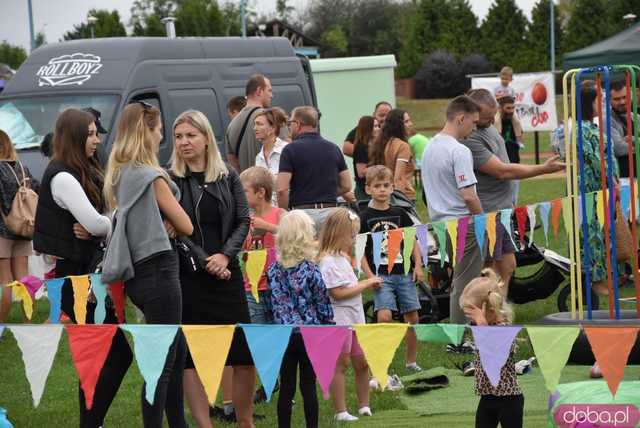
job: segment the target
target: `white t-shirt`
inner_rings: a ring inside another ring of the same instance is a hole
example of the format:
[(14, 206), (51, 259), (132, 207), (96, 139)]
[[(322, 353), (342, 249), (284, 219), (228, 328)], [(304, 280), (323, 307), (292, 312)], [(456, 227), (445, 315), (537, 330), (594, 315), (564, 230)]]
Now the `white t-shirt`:
[(473, 158), (470, 149), (460, 143), (454, 138), (445, 134), (438, 134), (431, 139), (424, 151), (421, 166), (421, 172), (423, 184), (431, 221), (437, 221), (471, 215), (468, 208), (458, 190), (478, 183), (473, 168)]
[[(269, 156), (269, 159), (266, 159), (264, 155), (264, 149), (262, 148), (256, 157), (255, 162), (255, 166), (259, 166), (268, 169), (274, 178), (274, 184), (279, 171), (280, 155), (281, 157), (282, 150), (287, 143), (283, 140), (278, 137), (277, 136), (274, 147)], [(272, 206), (278, 207), (277, 200), (277, 195), (275, 191), (272, 194)], [(275, 190), (275, 183), (274, 188)]]
[[(328, 290), (343, 286), (349, 288), (354, 286), (359, 282), (351, 265), (346, 257), (338, 255), (326, 255), (321, 260), (319, 266), (323, 279)], [(334, 313), (334, 319), (337, 325), (365, 324), (365, 319), (361, 294), (342, 300), (335, 300), (329, 293)]]

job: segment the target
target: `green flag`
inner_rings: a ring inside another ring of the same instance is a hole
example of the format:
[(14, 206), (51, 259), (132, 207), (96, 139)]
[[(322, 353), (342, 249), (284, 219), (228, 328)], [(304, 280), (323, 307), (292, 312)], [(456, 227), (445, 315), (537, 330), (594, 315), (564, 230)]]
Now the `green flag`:
[(546, 387), (550, 393), (554, 393), (558, 385), (562, 369), (566, 364), (574, 343), (580, 331), (580, 327), (569, 327), (527, 326), (527, 331), (542, 374), (545, 379)]
[(447, 247), (447, 240), (446, 223), (447, 222), (443, 221), (432, 223), (433, 230), (435, 231), (438, 241), (438, 247), (440, 255), (440, 263), (441, 267), (444, 267), (445, 260)]
[(403, 229), (404, 238), (403, 256), (404, 270), (404, 274), (407, 275), (410, 269), (411, 261), (411, 255), (415, 244), (416, 228), (414, 227), (407, 227)]
[(450, 343), (457, 345), (461, 343), (465, 330), (465, 325), (451, 324), (439, 324), (421, 324), (413, 326), (417, 336), (418, 340), (426, 342), (432, 342), (449, 344)]

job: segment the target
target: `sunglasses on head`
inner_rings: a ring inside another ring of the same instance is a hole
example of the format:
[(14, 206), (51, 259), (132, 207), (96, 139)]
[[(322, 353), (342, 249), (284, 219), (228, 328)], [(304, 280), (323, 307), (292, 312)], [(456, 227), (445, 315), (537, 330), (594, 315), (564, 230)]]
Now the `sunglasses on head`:
[(142, 106), (145, 111), (149, 111), (153, 109), (154, 107), (153, 105), (145, 101), (141, 100), (135, 100), (130, 104), (138, 104)]

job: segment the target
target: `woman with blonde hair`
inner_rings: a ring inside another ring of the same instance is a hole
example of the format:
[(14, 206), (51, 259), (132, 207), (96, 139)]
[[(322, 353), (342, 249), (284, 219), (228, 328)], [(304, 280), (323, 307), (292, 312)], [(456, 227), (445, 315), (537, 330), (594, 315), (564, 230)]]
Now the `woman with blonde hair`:
[[(168, 175), (159, 165), (157, 154), (162, 137), (162, 124), (160, 110), (142, 101), (125, 106), (119, 122), (116, 138), (111, 151), (105, 181), (104, 193), (109, 207), (116, 210), (114, 229), (106, 253), (103, 265), (102, 281), (108, 283), (123, 280), (128, 297), (144, 314), (146, 321), (151, 324), (180, 324), (182, 320), (182, 298), (178, 270), (178, 260), (171, 238), (176, 235), (192, 235), (193, 227), (189, 217), (178, 203), (179, 191)], [(165, 365), (158, 380), (153, 405), (145, 399), (144, 387), (142, 393), (142, 412), (144, 428), (161, 428), (163, 423), (163, 414), (166, 410), (169, 427), (185, 427), (182, 381), (186, 344), (182, 334), (179, 330), (167, 354)]]
[[(189, 238), (207, 257), (202, 262), (202, 268), (192, 269), (188, 263), (182, 263), (180, 272), (183, 300), (182, 324), (201, 324), (232, 325), (251, 322), (240, 265), (237, 257), (248, 233), (250, 221), (248, 206), (243, 187), (235, 170), (226, 166), (220, 155), (210, 123), (203, 113), (193, 110), (188, 110), (179, 115), (174, 122), (172, 131), (174, 142), (171, 163), (171, 174), (181, 193), (180, 204), (194, 225), (194, 231)], [(252, 357), (242, 329), (238, 328), (235, 333), (225, 365), (233, 367), (233, 403), (235, 407), (236, 419), (240, 427), (253, 427), (253, 390), (255, 383), (255, 371)], [(184, 380), (185, 394), (193, 416), (200, 428), (211, 427), (208, 400), (192, 359), (189, 353), (186, 360)]]
[(4, 288), (0, 292), (0, 323), (6, 322), (11, 308), (12, 298), (11, 288), (5, 285), (28, 275), (28, 256), (32, 254), (32, 243), (30, 239), (15, 235), (7, 227), (4, 222), (4, 216), (9, 214), (14, 199), (20, 185), (25, 181), (37, 190), (38, 183), (34, 181), (28, 169), (23, 166), (18, 159), (16, 151), (8, 134), (0, 129), (0, 199), (2, 214), (0, 218), (0, 287)]

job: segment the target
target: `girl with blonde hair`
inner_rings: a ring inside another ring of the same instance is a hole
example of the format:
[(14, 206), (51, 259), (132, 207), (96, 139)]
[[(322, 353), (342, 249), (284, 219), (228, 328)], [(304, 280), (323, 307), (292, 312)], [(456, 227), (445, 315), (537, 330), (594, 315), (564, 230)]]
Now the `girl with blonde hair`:
[[(294, 325), (311, 325), (334, 324), (333, 313), (327, 290), (318, 265), (313, 261), (316, 256), (316, 246), (314, 241), (315, 227), (313, 220), (302, 210), (293, 210), (282, 217), (276, 239), (276, 248), (278, 255), (278, 261), (269, 267), (268, 278), (271, 294), (270, 301), (275, 324)], [(304, 403), (304, 413), (307, 428), (317, 428), (319, 411), (315, 383), (316, 379), (314, 371), (305, 349), (302, 337), (298, 329), (294, 329), (282, 362), (280, 373), (280, 382), (281, 386), (277, 406), (279, 428), (287, 428), (291, 426), (292, 400), (295, 396), (297, 371), (300, 367), (300, 388)]]
[[(336, 208), (329, 213), (323, 224), (320, 235), (320, 270), (328, 291), (337, 325), (365, 324), (365, 318), (362, 300), (362, 292), (369, 288), (380, 288), (383, 279), (374, 277), (359, 282), (351, 265), (351, 254), (355, 239), (360, 227), (360, 219), (355, 213), (345, 208)], [(359, 416), (372, 416), (369, 404), (369, 368), (362, 349), (353, 330), (345, 342), (337, 362), (333, 381), (331, 385), (331, 393), (337, 421), (354, 421), (359, 419), (347, 411), (345, 395), (345, 375), (350, 361), (354, 370)]]
[[(178, 202), (179, 191), (159, 164), (157, 154), (162, 137), (162, 124), (160, 110), (144, 102), (136, 102), (125, 106), (119, 122), (116, 138), (111, 151), (106, 175), (104, 192), (108, 207), (116, 209), (114, 229), (108, 246), (103, 264), (102, 281), (108, 283), (123, 280), (128, 297), (144, 314), (146, 322), (153, 324), (180, 324), (182, 320), (182, 297), (178, 272), (178, 259), (172, 244), (172, 238), (176, 235), (190, 235), (194, 232), (192, 222)], [(182, 379), (186, 347), (184, 336), (179, 331), (169, 349), (163, 370), (158, 380), (153, 405), (146, 400), (143, 387), (142, 402), (143, 427), (162, 428), (163, 414), (166, 410), (169, 427), (186, 427), (182, 394)]]

